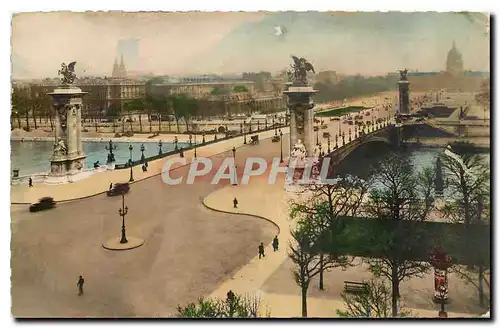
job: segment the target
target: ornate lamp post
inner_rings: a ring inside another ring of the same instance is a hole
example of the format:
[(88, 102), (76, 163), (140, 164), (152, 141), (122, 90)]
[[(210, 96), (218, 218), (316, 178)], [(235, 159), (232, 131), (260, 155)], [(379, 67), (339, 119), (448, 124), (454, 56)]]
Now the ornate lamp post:
[(244, 139), (244, 144), (247, 144), (246, 133), (245, 125), (247, 125), (247, 123), (244, 123), (243, 133)]
[(330, 141), (331, 137), (329, 133), (327, 139), (328, 153), (331, 153)]
[[(159, 153), (157, 154), (162, 155), (162, 141), (160, 140), (158, 141)], [(176, 147), (175, 149), (177, 150), (177, 146), (174, 147)]]
[(176, 147), (173, 149), (177, 151), (178, 149), (178, 139), (176, 135), (174, 138), (174, 146)]
[(144, 153), (145, 149), (145, 147), (143, 143), (142, 143), (140, 147), (141, 155), (141, 161), (143, 162), (145, 159)]
[(120, 243), (123, 244), (127, 243), (128, 241), (126, 237), (125, 220), (125, 216), (127, 215), (128, 211), (128, 207), (126, 206), (124, 206), (124, 193), (122, 193), (122, 208), (119, 209), (119, 214), (122, 218), (122, 223), (121, 236)]
[(441, 308), (439, 312), (439, 317), (447, 318), (447, 314), (445, 310), (445, 305), (448, 301), (448, 291), (447, 270), (452, 264), (451, 258), (443, 249), (439, 248), (434, 248), (430, 255), (430, 262), (434, 268), (435, 284), (435, 288), (433, 300), (441, 305)]
[(205, 133), (206, 132), (202, 131), (202, 142), (204, 145), (206, 141), (205, 140)]
[(197, 157), (197, 145), (196, 138), (196, 134), (194, 134), (194, 159), (198, 158)]
[(280, 138), (280, 163), (283, 163), (283, 141), (282, 136), (283, 138), (283, 134), (280, 128), (279, 132)]
[(235, 159), (236, 150), (234, 146), (233, 146), (232, 150), (234, 163), (234, 169), (235, 173), (234, 182), (232, 184), (233, 186), (237, 185), (237, 179), (236, 181), (237, 176), (236, 169), (236, 157)]
[(115, 161), (115, 157), (114, 156), (113, 150), (116, 150), (117, 145), (113, 145), (113, 144), (112, 140), (109, 140), (109, 146), (105, 146), (105, 149), (109, 151), (107, 162), (108, 163), (114, 162)]
[(133, 172), (132, 167), (133, 167), (132, 162), (132, 153), (133, 147), (130, 143), (129, 147), (130, 157), (129, 161), (130, 171), (130, 175), (129, 182), (133, 182), (134, 180), (133, 176)]
[(316, 135), (316, 145), (319, 145), (319, 122), (317, 121), (315, 121)]
[(193, 135), (189, 134), (189, 142), (190, 148), (192, 145), (192, 136)]

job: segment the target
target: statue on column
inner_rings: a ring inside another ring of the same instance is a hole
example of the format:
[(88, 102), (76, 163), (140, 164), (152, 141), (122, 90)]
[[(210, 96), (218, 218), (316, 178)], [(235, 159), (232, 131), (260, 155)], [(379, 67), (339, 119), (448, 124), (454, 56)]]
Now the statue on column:
[(405, 70), (399, 70), (400, 76), (400, 80), (402, 81), (406, 81), (407, 79), (407, 77), (408, 69), (403, 69)]
[(294, 166), (299, 166), (304, 163), (307, 155), (307, 151), (305, 145), (301, 142), (303, 141), (299, 139), (295, 145), (293, 147), (290, 158), (291, 162), (293, 161)]
[(307, 72), (311, 70), (314, 74), (315, 73), (314, 69), (311, 63), (310, 63), (304, 58), (299, 58), (295, 56), (291, 55), (292, 59), (293, 59), (295, 64), (291, 65), (292, 72), (289, 74), (289, 78), (293, 76), (293, 80), (294, 84), (298, 84), (307, 85)]
[(61, 64), (61, 68), (58, 72), (58, 75), (62, 75), (61, 81), (63, 86), (67, 86), (73, 84), (73, 83), (76, 78), (76, 74), (74, 73), (75, 69), (76, 62), (71, 62), (71, 63), (67, 65), (64, 63)]

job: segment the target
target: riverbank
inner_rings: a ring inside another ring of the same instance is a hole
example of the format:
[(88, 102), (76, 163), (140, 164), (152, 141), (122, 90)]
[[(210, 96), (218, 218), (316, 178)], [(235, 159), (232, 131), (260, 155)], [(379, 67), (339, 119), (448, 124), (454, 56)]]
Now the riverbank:
[(410, 139), (406, 141), (406, 145), (417, 148), (443, 148), (452, 143), (458, 141), (466, 141), (472, 143), (478, 150), (482, 150), (489, 151), (491, 148), (490, 144), (491, 140), (490, 138), (479, 137), (475, 138), (430, 138)]

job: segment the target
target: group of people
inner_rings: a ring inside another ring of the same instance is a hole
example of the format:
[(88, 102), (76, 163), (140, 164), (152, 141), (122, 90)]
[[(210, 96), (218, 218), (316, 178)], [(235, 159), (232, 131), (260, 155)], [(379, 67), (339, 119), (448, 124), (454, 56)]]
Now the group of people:
[(142, 170), (143, 172), (147, 172), (148, 165), (147, 160), (142, 166)]

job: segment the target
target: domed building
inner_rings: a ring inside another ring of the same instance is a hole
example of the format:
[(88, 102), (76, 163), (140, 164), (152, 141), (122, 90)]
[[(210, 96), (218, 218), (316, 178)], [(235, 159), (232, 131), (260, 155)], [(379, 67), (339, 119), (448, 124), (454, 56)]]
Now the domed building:
[(462, 56), (461, 54), (456, 47), (455, 41), (454, 40), (452, 47), (448, 53), (447, 57), (446, 66), (446, 72), (451, 74), (454, 75), (460, 75), (464, 73)]

